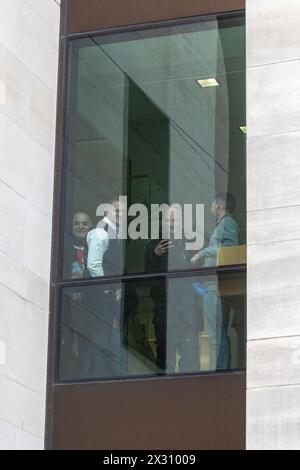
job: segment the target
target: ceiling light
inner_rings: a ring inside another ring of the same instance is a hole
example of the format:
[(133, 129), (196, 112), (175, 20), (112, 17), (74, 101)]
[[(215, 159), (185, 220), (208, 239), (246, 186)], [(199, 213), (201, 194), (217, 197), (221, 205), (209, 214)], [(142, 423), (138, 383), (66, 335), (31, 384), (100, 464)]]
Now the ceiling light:
[(247, 127), (245, 126), (241, 126), (239, 127), (240, 131), (244, 134), (247, 134)]
[(207, 79), (201, 79), (197, 80), (197, 82), (202, 88), (211, 87), (215, 87), (219, 86), (219, 85), (218, 81), (214, 78), (209, 78)]

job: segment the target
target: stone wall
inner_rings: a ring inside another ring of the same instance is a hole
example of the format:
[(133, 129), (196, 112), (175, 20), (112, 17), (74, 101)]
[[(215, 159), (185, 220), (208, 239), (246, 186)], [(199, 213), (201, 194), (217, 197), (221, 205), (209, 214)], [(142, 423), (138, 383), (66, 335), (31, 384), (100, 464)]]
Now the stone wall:
[(300, 0), (246, 0), (247, 39), (247, 110), (248, 132), (247, 173), (248, 211), (248, 330), (247, 399), (247, 449), (300, 449), (300, 443), (300, 88), (299, 84), (300, 70)]
[(0, 306), (0, 449), (40, 449), (44, 447), (44, 434), (48, 320), (53, 176), (54, 172), (54, 155), (60, 6), (58, 0), (1, 0), (0, 29)]

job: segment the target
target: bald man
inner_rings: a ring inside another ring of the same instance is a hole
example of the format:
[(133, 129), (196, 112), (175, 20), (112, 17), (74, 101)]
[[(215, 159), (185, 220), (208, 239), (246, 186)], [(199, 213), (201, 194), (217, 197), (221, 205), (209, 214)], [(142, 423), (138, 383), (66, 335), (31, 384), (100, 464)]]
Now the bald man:
[(71, 278), (73, 279), (80, 278), (84, 277), (86, 264), (87, 252), (86, 238), (87, 234), (92, 228), (92, 222), (90, 217), (87, 213), (83, 212), (76, 212), (73, 217), (72, 230), (73, 237), (73, 241), (71, 261)]
[[(84, 305), (84, 294), (85, 290), (78, 286), (70, 288), (64, 299), (69, 299), (71, 303), (64, 307), (62, 315), (60, 357), (60, 374), (63, 379), (75, 379), (80, 378), (86, 374), (89, 369), (89, 365), (91, 361), (91, 348), (88, 343), (83, 341), (76, 331), (76, 319), (78, 315), (77, 306)], [(87, 250), (86, 237), (92, 226), (92, 221), (89, 215), (85, 212), (79, 211), (74, 214), (72, 219), (71, 236), (65, 243), (64, 264), (64, 278), (73, 279), (79, 279), (86, 276)], [(64, 317), (65, 308), (69, 313), (65, 319)]]

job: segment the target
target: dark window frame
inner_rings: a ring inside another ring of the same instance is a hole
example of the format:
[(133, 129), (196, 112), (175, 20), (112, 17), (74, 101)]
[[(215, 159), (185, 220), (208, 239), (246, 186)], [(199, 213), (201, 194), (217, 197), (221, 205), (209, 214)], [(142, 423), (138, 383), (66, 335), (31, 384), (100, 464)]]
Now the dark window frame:
[[(61, 8), (57, 103), (54, 183), (50, 292), (48, 346), (48, 362), (46, 412), (45, 449), (69, 447), (71, 441), (73, 448), (91, 447), (89, 432), (91, 422), (94, 418), (87, 413), (88, 425), (81, 422), (86, 443), (82, 444), (81, 434), (73, 441), (74, 433), (67, 420), (74, 412), (74, 407), (83, 406), (87, 398), (94, 404), (101, 403), (113, 391), (125, 396), (128, 400), (137, 389), (141, 396), (146, 392), (152, 395), (155, 391), (164, 392), (168, 389), (168, 399), (166, 406), (169, 402), (170, 383), (175, 388), (182, 386), (188, 391), (203, 393), (203, 400), (209, 400), (216, 390), (223, 390), (217, 396), (227, 404), (234, 395), (230, 416), (223, 416), (221, 421), (207, 410), (206, 422), (211, 424), (211, 433), (219, 429), (214, 445), (205, 438), (206, 434), (200, 448), (213, 448), (217, 445), (224, 449), (245, 448), (245, 428), (246, 382), (245, 371), (216, 372), (211, 377), (208, 373), (190, 377), (184, 375), (160, 377), (161, 376), (129, 378), (118, 383), (103, 382), (64, 384), (55, 381), (55, 365), (58, 348), (58, 338), (57, 334), (59, 306), (59, 295), (62, 287), (58, 276), (60, 223), (62, 186), (63, 152), (62, 154), (65, 131), (65, 99), (67, 87), (67, 39), (80, 34), (88, 34), (93, 28), (89, 26), (89, 19), (85, 20), (86, 27), (81, 28), (80, 20), (77, 24), (76, 14), (73, 10), (74, 0), (61, 0)], [(182, 0), (174, 2), (175, 8), (165, 7), (162, 19), (172, 19), (191, 17), (191, 11), (197, 2), (197, 15), (226, 14), (230, 12), (245, 16), (245, 0), (201, 0), (186, 0), (184, 12), (179, 12), (178, 6)], [(103, 20), (110, 31), (116, 26), (124, 25), (122, 15), (113, 12), (110, 5), (105, 21), (99, 11), (96, 21), (98, 32), (104, 29)], [(114, 430), (110, 430), (109, 421), (104, 420), (105, 434), (110, 446), (112, 437), (118, 443), (121, 439), (116, 439)], [(88, 0), (94, 3), (98, 1), (98, 11), (111, 3), (125, 2), (123, 0)], [(233, 427), (236, 432), (226, 438), (228, 426)], [(156, 19), (161, 17), (161, 11), (150, 15)], [(234, 267), (246, 273), (246, 265)], [(86, 3), (80, 0), (83, 9), (82, 13), (86, 13)], [(172, 408), (169, 420), (176, 422)], [(122, 448), (126, 448), (129, 444), (121, 440)], [(130, 18), (125, 20), (126, 25), (133, 23)], [(141, 444), (138, 440), (134, 445), (137, 449)], [(158, 432), (158, 439), (165, 441)], [(62, 415), (62, 410), (66, 410), (64, 418)], [(63, 436), (71, 436), (64, 441)], [(190, 438), (188, 434), (188, 442), (190, 446)], [(77, 402), (72, 396), (77, 396)], [(136, 0), (128, 0), (132, 3)], [(69, 405), (67, 411), (65, 405)], [(99, 443), (95, 445), (99, 448)]]
[[(70, 69), (70, 49), (72, 40), (82, 38), (88, 38), (92, 35), (102, 36), (143, 30), (154, 30), (161, 27), (187, 24), (215, 19), (220, 20), (233, 18), (235, 20), (239, 17), (244, 23), (245, 13), (243, 9), (238, 11), (205, 15), (145, 23), (142, 24), (108, 28), (91, 32), (75, 33), (61, 38), (60, 51), (60, 75), (62, 86), (59, 90), (57, 101), (58, 105), (57, 115), (56, 152), (53, 217), (51, 279), (50, 312), (53, 314), (49, 329), (49, 352), (50, 362), (49, 366), (53, 382), (58, 385), (66, 382), (58, 379), (59, 343), (59, 333), (61, 316), (60, 307), (62, 290), (69, 287), (90, 286), (145, 279), (169, 279), (181, 277), (199, 277), (222, 274), (247, 273), (247, 264), (220, 266), (163, 272), (145, 273), (137, 273), (81, 279), (79, 280), (63, 279), (62, 275), (63, 253), (63, 232), (61, 223), (64, 219), (64, 190), (66, 178), (65, 164), (67, 159), (68, 125), (68, 81)], [(143, 378), (143, 376), (122, 377), (122, 380), (127, 380)], [(102, 382), (108, 379), (94, 378), (92, 382)], [(194, 373), (193, 375), (203, 375), (211, 372), (206, 371)], [(72, 381), (72, 383), (82, 383), (80, 379)], [(183, 373), (178, 375), (183, 376), (188, 374)], [(231, 370), (221, 372), (233, 372)]]

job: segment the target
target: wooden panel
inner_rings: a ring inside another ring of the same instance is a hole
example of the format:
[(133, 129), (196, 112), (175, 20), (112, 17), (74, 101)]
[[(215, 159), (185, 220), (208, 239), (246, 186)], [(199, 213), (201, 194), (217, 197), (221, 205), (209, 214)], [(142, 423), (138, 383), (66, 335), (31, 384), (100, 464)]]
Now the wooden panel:
[(217, 258), (217, 265), (219, 266), (230, 265), (237, 265), (246, 264), (246, 245), (240, 245), (238, 246), (233, 246), (223, 247), (218, 249)]
[(245, 445), (245, 402), (246, 386), (244, 373), (229, 373), (223, 374), (157, 379), (65, 385), (54, 386), (54, 449), (243, 449)]
[(122, 26), (187, 17), (240, 10), (245, 9), (245, 0), (83, 0), (65, 0), (66, 15), (65, 30), (65, 34), (71, 34), (88, 31), (93, 31), (113, 27)]

